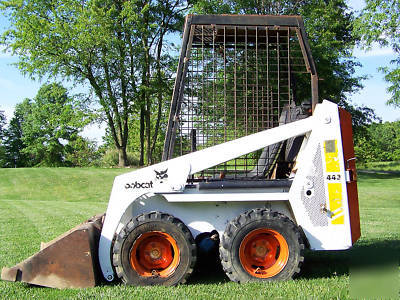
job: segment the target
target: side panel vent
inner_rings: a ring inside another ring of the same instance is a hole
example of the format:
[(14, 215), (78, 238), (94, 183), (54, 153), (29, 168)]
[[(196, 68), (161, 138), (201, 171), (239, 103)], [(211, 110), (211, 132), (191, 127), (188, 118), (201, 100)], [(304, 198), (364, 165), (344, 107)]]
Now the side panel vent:
[(326, 214), (323, 210), (326, 202), (326, 197), (324, 185), (322, 160), (321, 153), (321, 147), (319, 143), (316, 148), (316, 152), (314, 156), (313, 162), (313, 166), (311, 169), (309, 174), (306, 178), (306, 186), (308, 182), (308, 186), (303, 187), (301, 193), (301, 198), (304, 205), (312, 223), (315, 226), (328, 226), (328, 218)]

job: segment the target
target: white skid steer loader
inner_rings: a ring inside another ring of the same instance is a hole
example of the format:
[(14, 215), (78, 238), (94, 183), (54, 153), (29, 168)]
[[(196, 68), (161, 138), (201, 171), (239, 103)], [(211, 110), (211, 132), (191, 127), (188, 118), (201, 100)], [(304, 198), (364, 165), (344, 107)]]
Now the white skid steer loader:
[[(41, 251), (12, 268), (3, 268), (1, 276), (3, 280), (18, 281), (57, 288), (94, 286), (104, 280), (110, 282), (118, 278), (128, 285), (174, 285), (185, 282), (196, 266), (197, 253), (204, 247), (204, 240), (217, 244), (222, 267), (229, 278), (235, 282), (287, 280), (299, 273), (305, 247), (314, 250), (336, 250), (349, 248), (360, 238), (360, 228), (355, 163), (350, 114), (328, 100), (318, 104), (317, 76), (301, 18), (296, 16), (257, 16), (213, 15), (201, 16), (189, 15), (186, 19), (182, 49), (175, 85), (166, 135), (162, 162), (115, 177), (106, 214), (89, 220), (43, 246)], [(310, 92), (304, 92), (303, 84), (308, 82), (311, 87)]]

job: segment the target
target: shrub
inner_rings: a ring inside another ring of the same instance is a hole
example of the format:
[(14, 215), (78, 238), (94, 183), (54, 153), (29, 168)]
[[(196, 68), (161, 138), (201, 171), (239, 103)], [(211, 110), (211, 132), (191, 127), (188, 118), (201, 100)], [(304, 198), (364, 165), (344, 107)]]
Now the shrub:
[[(102, 167), (113, 167), (118, 166), (119, 156), (117, 149), (107, 149), (102, 158), (100, 163)], [(133, 152), (129, 152), (128, 150), (127, 155), (128, 165), (131, 166), (138, 166), (139, 164), (139, 153)]]

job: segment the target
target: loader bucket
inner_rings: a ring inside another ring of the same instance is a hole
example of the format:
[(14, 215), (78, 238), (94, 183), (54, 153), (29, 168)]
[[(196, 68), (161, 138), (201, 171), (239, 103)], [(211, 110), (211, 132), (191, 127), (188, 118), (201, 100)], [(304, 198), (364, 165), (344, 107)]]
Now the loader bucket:
[(47, 243), (42, 243), (40, 251), (13, 267), (9, 268), (3, 268), (1, 274), (1, 279), (9, 281), (20, 281), (35, 285), (57, 288), (75, 288), (92, 287), (99, 283), (101, 277), (98, 259), (98, 249), (99, 239), (102, 227), (102, 220), (104, 215), (97, 215)]

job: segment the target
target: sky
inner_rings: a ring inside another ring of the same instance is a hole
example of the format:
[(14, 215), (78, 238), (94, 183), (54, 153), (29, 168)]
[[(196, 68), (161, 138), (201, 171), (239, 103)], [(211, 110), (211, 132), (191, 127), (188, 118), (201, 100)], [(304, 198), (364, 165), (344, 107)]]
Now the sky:
[[(378, 72), (378, 67), (383, 66), (388, 66), (391, 60), (395, 58), (393, 51), (389, 48), (383, 49), (376, 46), (367, 52), (356, 48), (353, 55), (358, 58), (362, 65), (357, 71), (356, 75), (368, 75), (368, 79), (363, 82), (364, 88), (359, 92), (348, 97), (353, 104), (364, 105), (374, 109), (377, 115), (384, 121), (391, 121), (400, 120), (400, 109), (385, 104), (390, 97), (386, 90), (388, 85), (384, 80), (382, 73)], [(11, 64), (18, 62), (16, 58), (7, 53), (0, 52), (0, 110), (4, 110), (8, 121), (11, 118), (16, 104), (21, 102), (26, 98), (33, 98), (36, 94), (43, 82), (34, 81), (22, 75), (16, 67)], [(93, 125), (86, 128), (83, 135), (89, 138), (94, 139), (100, 142), (103, 134), (105, 126)], [(348, 5), (356, 10), (362, 9), (364, 0), (351, 0)], [(0, 15), (0, 32), (3, 32), (8, 26), (8, 20), (2, 15)], [(67, 87), (71, 84), (63, 82)]]

